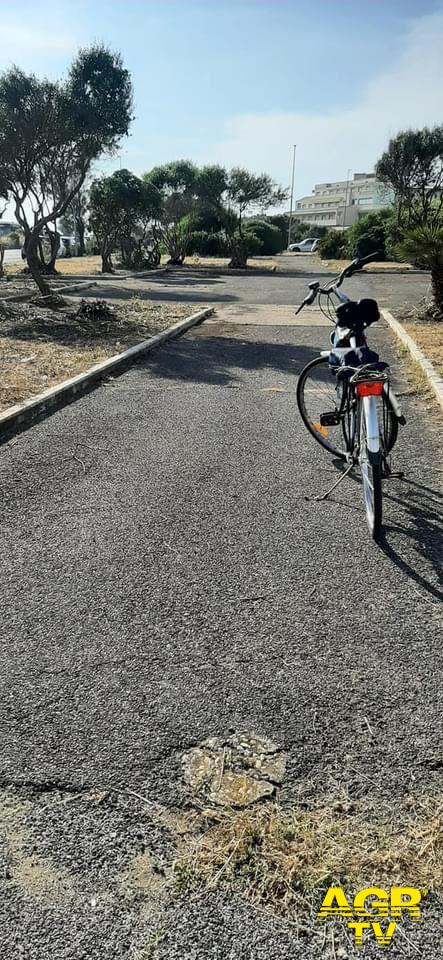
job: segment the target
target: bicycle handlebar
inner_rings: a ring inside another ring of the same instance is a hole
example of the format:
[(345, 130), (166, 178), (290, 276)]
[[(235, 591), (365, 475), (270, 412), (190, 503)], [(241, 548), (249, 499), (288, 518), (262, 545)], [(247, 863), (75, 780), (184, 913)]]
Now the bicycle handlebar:
[(344, 279), (351, 276), (356, 272), (363, 268), (364, 265), (372, 261), (379, 256), (378, 251), (361, 258), (356, 258), (346, 267), (343, 270), (335, 283), (331, 285), (331, 288), (340, 286)]
[(380, 255), (377, 251), (362, 258), (356, 258), (344, 268), (335, 281), (325, 288), (320, 288), (320, 283), (316, 281), (309, 284), (311, 291), (304, 299), (296, 311), (296, 316), (305, 306), (313, 303), (319, 293), (329, 295), (343, 283), (344, 279), (351, 277), (356, 272), (362, 269), (365, 264), (374, 260)]

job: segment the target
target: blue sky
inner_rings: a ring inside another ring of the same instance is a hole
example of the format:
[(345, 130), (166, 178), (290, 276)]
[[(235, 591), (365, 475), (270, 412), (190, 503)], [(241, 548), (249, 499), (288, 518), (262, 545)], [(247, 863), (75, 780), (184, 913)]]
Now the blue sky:
[[(97, 0), (52, 0), (16, 3), (0, 0), (1, 69), (14, 61), (36, 73), (57, 76), (64, 71), (77, 47), (100, 39), (121, 52), (134, 80), (136, 117), (129, 140), (122, 145), (122, 164), (138, 172), (171, 158), (190, 157), (197, 162), (216, 161), (266, 170), (286, 186), (289, 180), (292, 143), (297, 142), (296, 195), (309, 192), (316, 181), (346, 177), (347, 170), (371, 169), (389, 136), (402, 127), (443, 121), (443, 0), (373, 0), (364, 4), (355, 0), (193, 0), (128, 0), (124, 2)], [(116, 160), (101, 169), (115, 168)]]

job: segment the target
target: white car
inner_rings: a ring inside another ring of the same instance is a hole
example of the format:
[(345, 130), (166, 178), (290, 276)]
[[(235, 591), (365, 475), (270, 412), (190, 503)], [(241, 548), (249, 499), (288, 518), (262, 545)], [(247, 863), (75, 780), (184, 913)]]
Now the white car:
[(288, 248), (290, 252), (298, 252), (303, 253), (314, 252), (317, 246), (319, 238), (307, 238), (303, 240), (296, 243), (291, 243)]

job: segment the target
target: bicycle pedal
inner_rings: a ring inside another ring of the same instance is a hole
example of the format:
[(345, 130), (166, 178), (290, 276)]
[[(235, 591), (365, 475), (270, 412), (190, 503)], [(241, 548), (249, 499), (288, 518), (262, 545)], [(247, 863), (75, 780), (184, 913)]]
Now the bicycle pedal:
[(330, 411), (332, 412), (327, 412), (320, 415), (320, 422), (321, 426), (335, 426), (340, 424), (340, 416), (337, 411)]

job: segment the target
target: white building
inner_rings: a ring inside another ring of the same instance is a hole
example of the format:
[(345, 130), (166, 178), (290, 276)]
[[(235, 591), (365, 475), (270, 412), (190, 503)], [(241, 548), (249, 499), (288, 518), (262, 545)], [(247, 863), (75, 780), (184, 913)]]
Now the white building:
[(375, 174), (355, 173), (352, 179), (341, 181), (323, 183), (315, 185), (312, 195), (297, 200), (294, 207), (294, 216), (306, 223), (333, 228), (343, 228), (351, 226), (360, 217), (368, 212), (391, 204), (393, 200), (393, 194), (382, 184), (376, 180)]

